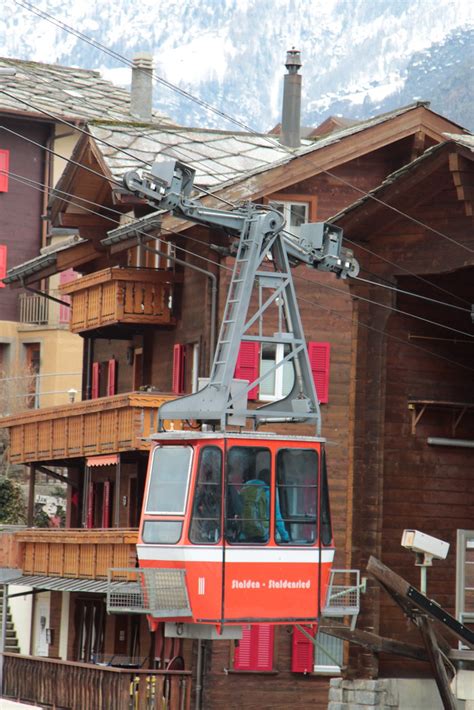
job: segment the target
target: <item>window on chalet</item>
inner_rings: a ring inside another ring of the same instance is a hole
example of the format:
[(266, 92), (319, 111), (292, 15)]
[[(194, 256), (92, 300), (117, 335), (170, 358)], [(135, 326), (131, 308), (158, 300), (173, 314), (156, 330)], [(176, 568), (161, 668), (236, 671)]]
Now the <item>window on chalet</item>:
[(343, 663), (344, 642), (340, 639), (323, 633), (310, 626), (304, 626), (305, 631), (312, 636), (316, 640), (316, 644), (297, 628), (293, 626), (291, 670), (296, 673), (304, 673), (339, 674)]
[(91, 380), (91, 399), (95, 399), (99, 397), (112, 396), (117, 394), (118, 360), (112, 358), (108, 361), (100, 362), (97, 361), (92, 363)]
[[(249, 400), (258, 399), (262, 401), (273, 401), (278, 400), (290, 393), (294, 383), (293, 363), (286, 363), (271, 372), (272, 368), (286, 357), (290, 351), (289, 345), (269, 343), (245, 342), (241, 344), (235, 372), (235, 378), (245, 379), (250, 382), (267, 373), (267, 377), (249, 392)], [(328, 403), (329, 394), (330, 354), (330, 344), (326, 342), (308, 342), (308, 352), (311, 368), (318, 397), (320, 403)]]
[(474, 622), (474, 530), (465, 530), (459, 529), (457, 533), (456, 572), (456, 617), (462, 624), (467, 623), (471, 629)]
[(272, 200), (268, 204), (282, 213), (286, 223), (285, 230), (291, 234), (298, 235), (300, 230), (300, 226), (310, 220), (310, 202), (300, 201)]
[(235, 644), (234, 659), (233, 670), (240, 671), (268, 672), (273, 670), (274, 642), (274, 626), (269, 624), (255, 624), (257, 625), (244, 626), (242, 638)]

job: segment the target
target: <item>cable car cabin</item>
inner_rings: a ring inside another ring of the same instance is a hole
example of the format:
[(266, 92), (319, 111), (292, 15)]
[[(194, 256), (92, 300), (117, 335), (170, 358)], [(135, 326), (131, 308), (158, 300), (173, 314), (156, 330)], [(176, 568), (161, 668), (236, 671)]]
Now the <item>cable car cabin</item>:
[(178, 613), (176, 599), (184, 590), (170, 589), (169, 608), (162, 608), (148, 620), (153, 628), (162, 620), (222, 626), (256, 622), (285, 623), (315, 622), (324, 604), (334, 552), (330, 519), (323, 439), (250, 433), (203, 433), (181, 431), (155, 435), (152, 443), (138, 547), (139, 566), (156, 570), (156, 584), (162, 593), (172, 570), (181, 571), (181, 585), (185, 585), (189, 604), (186, 610)]

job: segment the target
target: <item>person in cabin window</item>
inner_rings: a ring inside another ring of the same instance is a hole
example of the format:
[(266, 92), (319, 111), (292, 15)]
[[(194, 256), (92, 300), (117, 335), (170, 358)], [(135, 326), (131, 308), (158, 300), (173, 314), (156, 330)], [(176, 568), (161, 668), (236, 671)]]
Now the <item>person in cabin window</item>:
[[(267, 542), (269, 537), (270, 507), (270, 472), (269, 468), (265, 468), (252, 478), (250, 474), (240, 492), (240, 496), (242, 503), (242, 529), (240, 537), (240, 541), (257, 542)], [(289, 542), (290, 538), (281, 515), (278, 494), (276, 500), (276, 542)]]

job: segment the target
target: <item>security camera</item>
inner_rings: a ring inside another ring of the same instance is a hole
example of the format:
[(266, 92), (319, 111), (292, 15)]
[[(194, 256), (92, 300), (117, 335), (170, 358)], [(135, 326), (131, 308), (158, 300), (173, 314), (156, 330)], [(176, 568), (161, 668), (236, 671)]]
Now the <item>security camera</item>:
[(446, 559), (450, 545), (446, 542), (417, 530), (409, 529), (405, 529), (402, 536), (401, 545), (407, 549), (411, 550), (417, 554), (424, 557), (424, 564), (431, 564), (431, 559)]

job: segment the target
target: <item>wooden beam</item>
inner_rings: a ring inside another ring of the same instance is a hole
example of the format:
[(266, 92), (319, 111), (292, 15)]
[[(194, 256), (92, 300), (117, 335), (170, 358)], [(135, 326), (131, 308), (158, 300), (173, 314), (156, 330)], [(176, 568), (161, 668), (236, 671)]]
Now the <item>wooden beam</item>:
[(450, 681), (447, 674), (444, 659), (439, 648), (437, 640), (432, 623), (427, 617), (421, 617), (418, 621), (418, 626), (423, 639), (434, 676), (443, 704), (445, 710), (456, 710), (456, 701), (450, 689)]
[(330, 624), (323, 623), (318, 627), (321, 632), (364, 647), (375, 653), (385, 653), (398, 655), (421, 661), (428, 661), (429, 659), (426, 651), (423, 647), (386, 637), (382, 637), (375, 633), (357, 629), (352, 630), (350, 627), (343, 624), (330, 623)]
[(453, 180), (457, 195), (459, 201), (463, 202), (466, 216), (473, 216), (474, 194), (474, 173), (472, 165), (472, 161), (468, 160), (457, 153), (451, 153), (449, 157), (449, 167), (452, 174)]
[(377, 559), (371, 556), (367, 565), (367, 569), (387, 592), (399, 605), (407, 616), (414, 621), (421, 617), (427, 616), (438, 622), (441, 628), (471, 648), (474, 648), (474, 634), (468, 627), (462, 624), (434, 601), (430, 599)]

